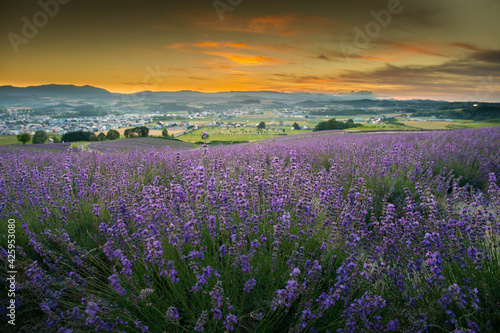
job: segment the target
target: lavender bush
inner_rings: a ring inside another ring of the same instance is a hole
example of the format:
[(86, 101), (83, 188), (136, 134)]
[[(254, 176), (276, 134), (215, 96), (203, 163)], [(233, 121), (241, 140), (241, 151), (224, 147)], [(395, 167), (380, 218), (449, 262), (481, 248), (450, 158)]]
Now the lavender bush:
[[(72, 151), (61, 153), (38, 152), (2, 153), (0, 161), (0, 216), (17, 220), (18, 310), (18, 323), (36, 331), (67, 332), (98, 331), (135, 332), (380, 332), (391, 331), (420, 332), (480, 332), (500, 330), (499, 254), (500, 210), (500, 128), (423, 134), (329, 135), (256, 144), (177, 151), (168, 148), (110, 153)], [(6, 267), (6, 237), (0, 239), (2, 267)], [(6, 322), (6, 293), (2, 293), (2, 317)], [(2, 223), (0, 233), (7, 235), (6, 223)]]

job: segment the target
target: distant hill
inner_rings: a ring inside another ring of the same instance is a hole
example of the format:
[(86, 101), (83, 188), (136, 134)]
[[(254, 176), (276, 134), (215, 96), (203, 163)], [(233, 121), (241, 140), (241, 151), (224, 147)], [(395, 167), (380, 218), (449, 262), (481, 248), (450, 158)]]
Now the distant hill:
[(459, 110), (452, 110), (446, 109), (438, 110), (430, 112), (418, 112), (413, 114), (414, 117), (427, 117), (434, 116), (440, 119), (461, 119), (479, 121), (495, 120), (500, 121), (500, 103), (489, 103), (491, 104), (477, 105), (479, 106), (466, 107)]
[(164, 91), (157, 92), (145, 91), (129, 94), (114, 93), (104, 89), (87, 85), (83, 86), (50, 84), (46, 85), (24, 87), (0, 86), (0, 106), (20, 106), (40, 108), (67, 103), (81, 103), (101, 105), (119, 108), (123, 111), (132, 110), (134, 104), (147, 104), (155, 110), (154, 104), (170, 105), (174, 110), (179, 104), (182, 110), (188, 110), (187, 105), (194, 103), (203, 105), (203, 109), (224, 109), (223, 105), (227, 107), (238, 107), (250, 104), (260, 104), (270, 107), (288, 107), (326, 109), (356, 109), (379, 108), (402, 111), (410, 113), (429, 110), (463, 108), (472, 107), (475, 102), (453, 102), (415, 99), (409, 100), (383, 99), (368, 91), (333, 94), (298, 92), (291, 93), (272, 91), (236, 91), (208, 93), (186, 90), (172, 92)]
[(5, 86), (0, 86), (0, 95), (21, 96), (33, 96), (53, 98), (78, 98), (93, 97), (91, 98), (100, 97), (112, 97), (114, 94), (104, 89), (94, 87), (88, 85), (84, 86), (66, 85), (62, 85), (50, 84), (52, 85), (47, 85), (23, 87)]
[(108, 100), (119, 97), (121, 94), (115, 94), (103, 89), (91, 86), (59, 85), (52, 84), (50, 85), (32, 86), (26, 87), (0, 86), (0, 105), (9, 106), (44, 107), (51, 105), (63, 103), (75, 100), (88, 102)]
[[(72, 100), (79, 100), (87, 102), (102, 101), (121, 103), (216, 103), (243, 102), (251, 100), (258, 100), (262, 103), (283, 103), (287, 104), (296, 103), (306, 100), (323, 101), (333, 100), (338, 101), (366, 98), (367, 94), (354, 92), (350, 94), (327, 94), (300, 92), (289, 93), (270, 91), (236, 91), (208, 93), (186, 90), (172, 92), (162, 91), (158, 92), (146, 91), (128, 94), (113, 93), (103, 89), (87, 85), (83, 86), (50, 84), (46, 85), (24, 87), (0, 86), (0, 105), (9, 106), (23, 106), (40, 107)], [(377, 96), (368, 96), (374, 98)]]

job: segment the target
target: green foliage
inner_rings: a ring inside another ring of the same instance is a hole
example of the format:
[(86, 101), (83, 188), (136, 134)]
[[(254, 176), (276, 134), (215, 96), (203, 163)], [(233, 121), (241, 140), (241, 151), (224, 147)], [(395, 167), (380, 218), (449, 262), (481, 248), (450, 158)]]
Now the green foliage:
[(102, 132), (97, 136), (99, 142), (100, 141), (104, 141), (106, 137), (106, 135)]
[(300, 125), (296, 122), (294, 122), (293, 126), (294, 130), (300, 130)]
[(120, 135), (118, 131), (114, 130), (109, 130), (106, 136), (106, 140), (115, 140), (120, 138)]
[(163, 128), (162, 132), (162, 136), (166, 138), (167, 138), (169, 137), (168, 130), (167, 128)]
[[(285, 129), (270, 129), (262, 131), (254, 127), (243, 127), (234, 129), (208, 128), (201, 128), (179, 136), (180, 141), (198, 142), (206, 130), (209, 134), (211, 142), (243, 142), (284, 136), (291, 133), (297, 133), (289, 128)], [(296, 132), (303, 132), (302, 130)]]
[(495, 119), (500, 117), (500, 107), (492, 106), (486, 104), (478, 107), (471, 106), (469, 107), (463, 108), (460, 110), (446, 110), (424, 111), (420, 111), (412, 114), (413, 117), (430, 117), (434, 116), (439, 119), (458, 119), (480, 121)]
[(57, 105), (49, 106), (42, 108), (36, 108), (34, 111), (35, 115), (53, 115), (54, 118), (63, 118), (86, 117), (93, 117), (104, 116), (108, 114), (106, 110), (101, 107), (96, 107), (90, 104), (86, 104), (75, 106), (70, 105), (66, 104), (59, 104)]
[(33, 144), (42, 144), (46, 142), (49, 138), (46, 132), (42, 130), (38, 131), (36, 131), (32, 139)]
[(18, 135), (17, 136), (17, 140), (23, 143), (23, 145), (31, 141), (32, 138), (30, 134), (28, 133), (23, 133)]
[(58, 138), (60, 137), (55, 136), (53, 138), (52, 136), (53, 143), (59, 143), (62, 141)]
[(98, 137), (94, 134), (91, 134), (89, 137), (89, 141), (94, 141), (92, 142), (98, 141)]
[(92, 132), (84, 131), (77, 131), (75, 132), (71, 132), (65, 133), (62, 137), (62, 141), (65, 142), (70, 142), (85, 141), (89, 141), (89, 137), (93, 134)]
[(145, 126), (140, 126), (142, 127), (135, 127), (134, 130), (140, 137), (148, 137), (149, 133), (149, 129)]
[(310, 115), (327, 116), (325, 115), (332, 116), (354, 116), (363, 114), (364, 115), (369, 114), (373, 115), (377, 115), (378, 113), (377, 111), (366, 109), (345, 109), (339, 110), (333, 109), (329, 109), (327, 110), (313, 110), (309, 112)]
[(261, 121), (257, 126), (258, 129), (261, 130), (265, 129), (266, 127), (266, 126), (265, 122)]
[(136, 136), (141, 137), (147, 137), (149, 134), (149, 130), (147, 127), (143, 126), (139, 127), (136, 127), (124, 130), (124, 134), (126, 138), (131, 138)]
[(362, 125), (354, 123), (355, 122), (351, 119), (347, 120), (344, 124), (344, 122), (338, 121), (335, 119), (329, 119), (331, 120), (321, 122), (315, 127), (314, 131), (333, 130), (338, 130), (352, 128), (362, 126)]
[[(161, 103), (159, 106), (160, 109), (165, 112), (188, 111), (194, 111), (198, 112), (199, 110), (198, 108), (190, 107), (186, 105), (177, 103)], [(155, 105), (150, 108), (150, 110), (155, 111), (159, 108)]]

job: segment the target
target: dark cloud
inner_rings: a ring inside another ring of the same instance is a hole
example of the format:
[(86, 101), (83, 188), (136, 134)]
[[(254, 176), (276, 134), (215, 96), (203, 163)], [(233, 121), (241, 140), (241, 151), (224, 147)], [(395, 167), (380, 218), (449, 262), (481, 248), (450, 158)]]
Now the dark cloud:
[[(490, 77), (496, 78), (495, 82), (500, 83), (500, 63), (498, 60), (498, 51), (493, 51), (478, 52), (467, 58), (456, 59), (436, 65), (420, 65), (398, 66), (389, 64), (370, 71), (363, 71), (349, 70), (340, 75), (340, 79), (353, 83), (366, 83), (386, 85), (400, 85), (410, 87), (440, 87), (444, 89), (449, 89), (460, 82), (460, 86), (475, 86), (479, 80)], [(485, 59), (489, 61), (476, 62), (476, 59)]]
[(500, 50), (488, 50), (484, 51), (480, 51), (474, 54), (471, 58), (474, 60), (490, 63), (495, 64), (499, 64), (500, 66)]

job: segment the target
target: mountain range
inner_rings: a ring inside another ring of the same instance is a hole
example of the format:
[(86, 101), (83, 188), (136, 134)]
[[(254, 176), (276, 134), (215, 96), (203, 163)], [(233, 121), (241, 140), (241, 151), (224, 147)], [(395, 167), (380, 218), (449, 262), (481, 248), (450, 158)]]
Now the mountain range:
[(390, 108), (407, 108), (430, 109), (456, 104), (459, 106), (465, 104), (461, 102), (455, 102), (424, 100), (407, 100), (401, 101), (393, 99), (385, 99), (368, 91), (363, 91), (340, 94), (330, 94), (299, 92), (292, 93), (269, 91), (236, 91), (209, 93), (187, 90), (172, 92), (162, 91), (158, 92), (146, 91), (128, 94), (114, 93), (104, 89), (87, 85), (83, 86), (50, 84), (46, 85), (23, 87), (15, 87), (10, 85), (0, 86), (0, 106), (9, 107), (43, 107), (63, 103), (87, 103), (99, 105), (131, 105), (141, 103), (165, 103), (234, 105), (239, 103), (244, 104), (265, 104), (283, 107), (326, 108), (342, 107), (355, 108), (383, 107)]

